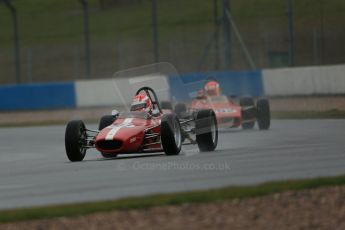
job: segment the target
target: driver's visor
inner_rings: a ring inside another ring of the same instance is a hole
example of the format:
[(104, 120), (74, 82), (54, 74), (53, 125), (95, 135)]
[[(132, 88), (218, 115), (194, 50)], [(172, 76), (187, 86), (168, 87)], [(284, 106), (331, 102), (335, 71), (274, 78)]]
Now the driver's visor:
[(146, 107), (146, 102), (143, 103), (143, 102), (139, 103), (136, 103), (131, 105), (131, 111), (137, 111), (143, 109), (147, 108)]

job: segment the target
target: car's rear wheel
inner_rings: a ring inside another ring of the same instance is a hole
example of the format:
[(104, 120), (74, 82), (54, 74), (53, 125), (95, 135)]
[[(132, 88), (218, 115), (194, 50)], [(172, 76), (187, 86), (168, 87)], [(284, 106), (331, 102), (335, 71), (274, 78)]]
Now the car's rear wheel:
[(180, 153), (182, 145), (182, 134), (180, 124), (178, 119), (176, 115), (174, 114), (166, 114), (162, 116), (161, 125), (161, 141), (163, 149), (167, 156), (168, 155), (177, 155)]
[(260, 130), (265, 130), (269, 129), (270, 125), (270, 110), (269, 101), (266, 99), (262, 98), (257, 101), (257, 117), (258, 125)]
[[(111, 125), (116, 119), (116, 117), (112, 115), (106, 115), (102, 117), (99, 123), (99, 130), (101, 130)], [(113, 158), (117, 156), (118, 155), (112, 154), (101, 152), (101, 155), (105, 158)]]
[(116, 117), (112, 115), (107, 115), (103, 116), (100, 120), (99, 124), (99, 128), (97, 129), (101, 130), (110, 125), (116, 120)]
[(253, 129), (255, 122), (256, 115), (255, 104), (253, 98), (249, 97), (245, 97), (240, 99), (240, 105), (242, 109), (241, 111), (242, 119), (242, 128), (245, 129)]
[(183, 103), (179, 103), (175, 105), (175, 107), (174, 111), (177, 116), (181, 118), (185, 117), (187, 112), (187, 108), (186, 104)]
[(214, 111), (212, 110), (206, 109), (208, 110), (203, 110), (197, 111), (196, 116), (195, 125), (196, 137), (196, 141), (198, 145), (200, 151), (204, 152), (205, 151), (214, 151), (217, 146), (218, 140), (218, 130), (216, 117)]
[(168, 110), (173, 110), (172, 103), (169, 101), (162, 101), (160, 105), (161, 109)]
[(65, 147), (67, 156), (70, 161), (74, 162), (83, 160), (86, 154), (86, 150), (85, 146), (87, 145), (87, 137), (85, 125), (82, 121), (78, 120), (73, 120), (75, 121), (70, 121), (67, 125), (65, 135)]

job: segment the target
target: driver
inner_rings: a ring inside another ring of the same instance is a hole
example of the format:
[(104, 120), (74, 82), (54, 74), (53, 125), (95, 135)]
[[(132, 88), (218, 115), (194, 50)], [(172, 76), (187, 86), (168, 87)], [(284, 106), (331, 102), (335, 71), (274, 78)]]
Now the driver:
[(221, 95), (221, 91), (219, 83), (215, 80), (211, 80), (207, 82), (204, 87), (205, 94), (208, 96), (219, 96)]
[(152, 103), (150, 99), (147, 95), (143, 93), (140, 93), (134, 97), (132, 102), (130, 111), (133, 111), (146, 112), (152, 115), (153, 107)]

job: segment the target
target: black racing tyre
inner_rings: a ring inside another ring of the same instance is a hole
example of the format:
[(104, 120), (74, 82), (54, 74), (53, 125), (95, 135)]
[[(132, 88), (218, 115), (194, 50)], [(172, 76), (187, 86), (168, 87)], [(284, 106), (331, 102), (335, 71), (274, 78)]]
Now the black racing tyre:
[(86, 154), (86, 148), (83, 146), (86, 146), (87, 142), (87, 137), (85, 125), (81, 120), (73, 120), (75, 121), (70, 121), (67, 125), (65, 133), (65, 147), (67, 156), (69, 160), (73, 162), (82, 161), (84, 158)]
[(196, 112), (195, 128), (196, 134), (196, 141), (201, 152), (210, 151), (214, 151), (217, 146), (218, 140), (218, 130), (216, 117), (214, 111), (209, 109), (205, 109), (207, 110), (200, 110)]
[[(116, 117), (112, 115), (104, 115), (101, 119), (99, 123), (99, 130), (101, 130), (112, 124), (116, 119)], [(116, 155), (107, 153), (101, 152), (101, 155), (105, 158), (112, 158), (116, 157)]]
[(160, 104), (161, 109), (168, 110), (173, 110), (172, 103), (169, 101), (162, 101)]
[(249, 97), (242, 97), (244, 98), (240, 98), (240, 105), (242, 109), (241, 111), (242, 117), (242, 128), (245, 129), (253, 129), (253, 128), (255, 124), (256, 113), (255, 104), (253, 98)]
[(112, 115), (106, 115), (102, 117), (99, 123), (99, 127), (98, 130), (101, 130), (110, 125), (116, 120), (116, 117)]
[(168, 155), (177, 155), (180, 153), (182, 145), (182, 133), (180, 124), (178, 119), (176, 115), (174, 114), (166, 114), (162, 116), (161, 125), (161, 142), (163, 149), (167, 156)]
[(235, 95), (229, 95), (231, 96), (227, 96), (228, 100), (234, 103), (234, 104), (238, 104), (239, 106), (240, 102), (240, 98)]
[(182, 103), (179, 103), (175, 105), (175, 109), (174, 110), (175, 114), (179, 117), (184, 117), (184, 116), (187, 112), (187, 108), (186, 104)]
[(258, 125), (260, 130), (266, 130), (270, 128), (270, 110), (269, 101), (266, 99), (262, 98), (257, 101), (257, 119)]

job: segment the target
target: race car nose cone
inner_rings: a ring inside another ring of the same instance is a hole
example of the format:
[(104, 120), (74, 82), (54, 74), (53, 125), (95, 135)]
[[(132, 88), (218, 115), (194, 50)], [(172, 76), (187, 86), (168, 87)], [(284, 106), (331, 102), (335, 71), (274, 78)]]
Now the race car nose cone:
[(101, 140), (103, 141), (99, 141), (96, 143), (98, 148), (104, 150), (108, 151), (109, 150), (116, 150), (121, 148), (123, 143), (124, 142), (117, 140)]

